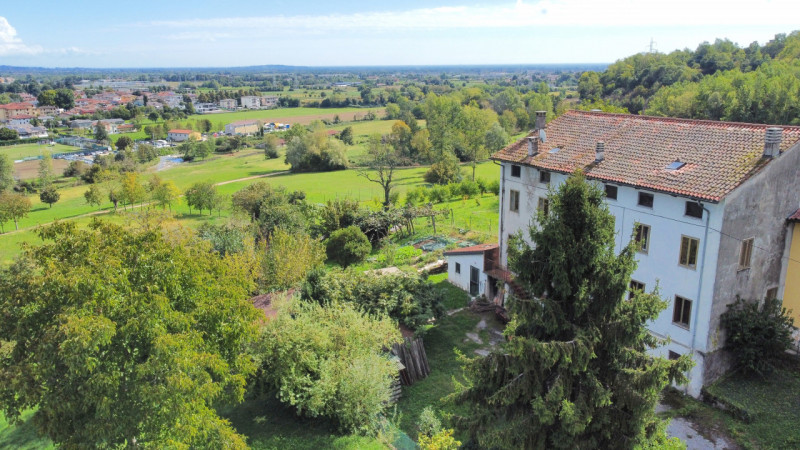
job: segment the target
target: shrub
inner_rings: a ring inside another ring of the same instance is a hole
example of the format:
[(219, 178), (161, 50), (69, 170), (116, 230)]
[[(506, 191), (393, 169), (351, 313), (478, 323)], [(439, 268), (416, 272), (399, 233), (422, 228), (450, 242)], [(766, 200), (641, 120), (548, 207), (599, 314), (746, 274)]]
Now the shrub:
[(425, 173), (424, 178), (426, 182), (434, 184), (446, 184), (452, 182), (457, 182), (461, 180), (461, 174), (459, 162), (457, 157), (451, 153), (447, 152), (440, 159), (432, 164), (429, 170)]
[(474, 181), (468, 180), (463, 180), (460, 184), (460, 195), (467, 198), (471, 198), (477, 196), (481, 191), (478, 183)]
[(297, 300), (290, 300), (283, 304), (278, 303), (278, 315), (265, 324), (255, 354), (262, 361), (260, 373), (263, 382), (276, 389), (279, 400), (296, 408), (298, 414), (310, 417), (324, 416), (336, 420), (344, 431), (365, 433), (374, 431), (378, 416), (389, 404), (392, 384), (397, 374), (397, 367), (383, 350), (401, 339), (395, 324), (387, 318), (378, 318), (359, 311), (351, 303), (327, 307)]
[(74, 161), (71, 161), (68, 166), (63, 173), (64, 177), (80, 177), (89, 170), (89, 166), (85, 162), (78, 160)]
[(449, 189), (445, 186), (438, 185), (433, 187), (429, 190), (428, 194), (430, 201), (434, 203), (441, 203), (447, 201), (450, 197), (450, 193)]
[(461, 184), (456, 182), (452, 182), (446, 185), (449, 195), (449, 198), (456, 198), (461, 196)]
[(333, 232), (330, 237), (326, 242), (326, 252), (329, 259), (345, 267), (351, 264), (362, 261), (371, 251), (372, 246), (366, 235), (356, 226), (350, 226)]
[(789, 316), (787, 310), (781, 307), (781, 302), (776, 299), (766, 299), (760, 307), (757, 302), (747, 301), (737, 296), (737, 301), (728, 306), (728, 310), (721, 316), (721, 324), (727, 333), (726, 348), (730, 350), (734, 357), (737, 364), (746, 371), (761, 374), (771, 369), (773, 361), (781, 355), (792, 346), (793, 319)]
[(420, 186), (408, 191), (406, 194), (406, 205), (416, 205), (425, 202), (427, 198), (428, 194), (428, 189), (424, 186)]
[(500, 189), (500, 184), (499, 180), (494, 180), (489, 183), (487, 187), (488, 191), (489, 192), (493, 193), (495, 195), (499, 195)]
[[(476, 182), (481, 195), (485, 194), (485, 193), (490, 191), (490, 183), (485, 180), (485, 179), (479, 177), (474, 181)], [(499, 188), (499, 182), (498, 184), (498, 190)]]
[(435, 412), (430, 406), (426, 406), (422, 411), (419, 416), (417, 423), (416, 423), (419, 434), (424, 435), (429, 437), (434, 435), (442, 430), (442, 425), (440, 420), (437, 416)]
[(266, 251), (262, 260), (262, 277), (261, 284), (265, 291), (288, 289), (303, 281), (309, 272), (324, 263), (325, 251), (321, 242), (300, 231), (294, 232), (288, 232), (279, 227), (272, 234)]
[(457, 440), (453, 437), (454, 429), (446, 429), (440, 431), (432, 436), (420, 435), (418, 439), (418, 444), (421, 450), (458, 450), (461, 446), (461, 442)]
[(301, 289), (303, 299), (323, 304), (349, 302), (355, 303), (364, 310), (372, 314), (387, 315), (412, 329), (419, 329), (431, 320), (442, 316), (445, 311), (442, 292), (431, 283), (415, 274), (400, 273), (396, 274), (382, 274), (359, 272), (352, 269), (346, 270), (339, 269), (327, 272), (315, 271), (310, 273)]

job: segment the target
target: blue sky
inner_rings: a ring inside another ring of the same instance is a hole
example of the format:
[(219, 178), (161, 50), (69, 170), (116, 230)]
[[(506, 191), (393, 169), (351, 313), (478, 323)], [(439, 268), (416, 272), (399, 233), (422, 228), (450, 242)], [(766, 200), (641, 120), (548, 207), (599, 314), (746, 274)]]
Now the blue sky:
[(0, 6), (0, 65), (63, 67), (213, 67), (273, 64), (318, 66), (357, 65), (522, 64), (609, 62), (645, 50), (652, 38), (658, 51), (667, 52), (680, 48), (695, 48), (701, 42), (724, 36), (744, 46), (755, 40), (764, 43), (778, 33), (800, 29), (796, 19), (800, 10), (799, 0), (763, 0), (759, 2), (708, 0), (562, 0), (487, 1), (459, 0), (385, 2), (377, 1), (251, 1), (225, 2), (142, 0), (136, 2), (43, 0), (11, 3)]

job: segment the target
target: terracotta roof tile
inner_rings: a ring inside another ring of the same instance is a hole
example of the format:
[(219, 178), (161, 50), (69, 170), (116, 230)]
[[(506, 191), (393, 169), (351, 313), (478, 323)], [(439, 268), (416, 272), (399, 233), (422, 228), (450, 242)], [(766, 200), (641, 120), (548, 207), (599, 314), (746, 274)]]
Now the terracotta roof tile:
[[(546, 141), (539, 144), (538, 154), (529, 158), (527, 154), (527, 139), (523, 139), (492, 155), (492, 159), (523, 164), (546, 170), (569, 173), (581, 168), (591, 178), (717, 202), (764, 166), (770, 160), (762, 157), (766, 130), (770, 125), (681, 119), (581, 111), (569, 111), (546, 126)], [(785, 151), (800, 142), (800, 126), (779, 126), (783, 129), (781, 151)], [(595, 163), (595, 150), (598, 140), (605, 143), (605, 160)], [(667, 166), (678, 159), (686, 164), (678, 170), (667, 170)], [(559, 152), (549, 152), (557, 147)]]

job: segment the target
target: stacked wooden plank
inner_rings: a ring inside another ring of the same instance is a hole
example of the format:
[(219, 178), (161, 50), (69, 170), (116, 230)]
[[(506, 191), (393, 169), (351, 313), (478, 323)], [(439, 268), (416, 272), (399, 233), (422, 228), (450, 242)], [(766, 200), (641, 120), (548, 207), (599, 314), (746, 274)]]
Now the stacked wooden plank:
[(392, 348), (392, 353), (398, 357), (404, 368), (400, 370), (400, 380), (402, 385), (409, 386), (416, 382), (425, 378), (430, 374), (430, 370), (422, 338), (413, 339), (406, 337), (403, 343), (394, 344)]

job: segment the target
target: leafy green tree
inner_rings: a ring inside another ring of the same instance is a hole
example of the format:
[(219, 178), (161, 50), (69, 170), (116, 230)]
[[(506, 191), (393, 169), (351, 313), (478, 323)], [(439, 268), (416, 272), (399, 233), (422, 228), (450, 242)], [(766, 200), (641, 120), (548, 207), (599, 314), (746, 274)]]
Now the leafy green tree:
[(569, 178), (550, 198), (550, 214), (540, 212), (529, 231), (532, 247), (518, 234), (509, 243), (509, 268), (517, 275), (514, 281), (522, 294), (511, 294), (507, 302), (512, 317), (506, 331), (509, 340), (487, 357), (468, 360), (465, 367), (469, 382), (460, 388), (456, 398), (470, 409), (455, 420), (484, 448), (633, 448), (644, 445), (656, 438), (659, 422), (653, 411), (661, 390), (673, 381), (683, 382), (691, 363), (687, 354), (674, 362), (650, 355), (646, 351), (663, 343), (648, 332), (646, 326), (667, 304), (655, 293), (636, 292), (631, 300), (626, 300), (626, 293), (635, 264), (635, 245), (631, 241), (618, 256), (614, 251), (614, 220), (603, 201), (603, 192), (578, 172)]
[(341, 141), (329, 138), (325, 129), (324, 128), (311, 132), (307, 132), (299, 136), (293, 137), (287, 141), (285, 161), (291, 165), (291, 171), (296, 172), (341, 170), (347, 168), (347, 160), (344, 146)]
[(40, 186), (45, 187), (49, 186), (52, 182), (54, 177), (53, 168), (52, 158), (48, 150), (44, 150), (41, 158), (39, 161), (39, 167), (38, 171), (39, 181)]
[(261, 373), (264, 384), (276, 390), (280, 401), (293, 407), (299, 415), (310, 417), (327, 417), (334, 420), (347, 432), (368, 433), (375, 431), (378, 417), (390, 403), (391, 387), (398, 369), (385, 350), (400, 340), (399, 330), (392, 320), (362, 313), (351, 304), (322, 306), (315, 303), (303, 302), (295, 299), (278, 303), (278, 315), (265, 323), (255, 352), (261, 362)]
[(0, 192), (10, 189), (14, 184), (14, 168), (13, 163), (8, 156), (4, 153), (0, 153)]
[(194, 184), (184, 192), (187, 205), (191, 208), (193, 207), (199, 210), (201, 215), (203, 210), (208, 209), (210, 214), (215, 203), (217, 195), (219, 195), (215, 185), (208, 181), (202, 181)]
[(579, 80), (578, 91), (581, 99), (592, 101), (599, 100), (602, 93), (602, 85), (598, 73), (593, 71), (587, 71), (582, 74)]
[(49, 185), (41, 190), (39, 197), (42, 202), (48, 204), (51, 209), (53, 203), (58, 202), (60, 198), (60, 194), (53, 185)]
[(385, 143), (380, 135), (374, 135), (370, 137), (367, 152), (366, 168), (359, 170), (358, 174), (370, 181), (379, 184), (383, 190), (384, 196), (383, 205), (385, 209), (389, 208), (391, 204), (390, 198), (392, 189), (394, 185), (394, 175), (395, 169), (401, 165), (403, 160), (399, 153), (393, 145)]
[(267, 133), (264, 138), (264, 149), (265, 159), (272, 159), (277, 158), (279, 154), (278, 151), (279, 143), (280, 139), (273, 133)]
[(84, 197), (88, 205), (92, 205), (99, 206), (102, 202), (102, 194), (100, 188), (95, 185), (91, 185), (88, 190), (84, 192)]
[(362, 261), (370, 252), (372, 248), (371, 244), (368, 238), (358, 226), (351, 226), (333, 232), (326, 242), (326, 252), (329, 259), (345, 267), (357, 262)]
[(288, 232), (278, 227), (271, 235), (262, 259), (261, 286), (263, 290), (270, 291), (289, 289), (304, 280), (310, 271), (322, 265), (325, 259), (325, 247), (320, 241), (301, 231)]
[(41, 106), (56, 106), (56, 94), (57, 94), (55, 90), (46, 90), (39, 93), (37, 97), (38, 104)]
[(128, 149), (133, 147), (134, 142), (133, 141), (130, 137), (126, 136), (122, 136), (117, 139), (117, 140), (115, 144), (118, 151), (124, 151)]
[(445, 184), (453, 182), (458, 182), (462, 179), (461, 168), (458, 159), (452, 152), (445, 152), (439, 154), (428, 171), (423, 175), (426, 182), (434, 184)]
[(55, 101), (55, 106), (67, 110), (74, 108), (75, 104), (73, 90), (65, 88), (61, 88), (56, 90)]
[(16, 421), (24, 410), (34, 408), (34, 424), (58, 445), (67, 448), (246, 448), (244, 441), (216, 411), (217, 406), (242, 401), (248, 378), (256, 368), (244, 350), (255, 336), (258, 313), (247, 300), (253, 286), (248, 275), (252, 269), (240, 259), (215, 257), (208, 246), (190, 236), (165, 238), (158, 227), (136, 232), (110, 223), (96, 222), (80, 231), (74, 223), (56, 223), (38, 232), (46, 243), (25, 249), (21, 257), (0, 273), (0, 316), (0, 346), (12, 345), (0, 365), (0, 404), (6, 417)]
[(1, 128), (0, 129), (0, 141), (8, 141), (15, 140), (19, 138), (18, 132), (15, 130), (8, 128), (3, 127)]
[(737, 298), (736, 302), (728, 305), (728, 309), (721, 317), (721, 324), (726, 333), (725, 348), (729, 350), (737, 365), (746, 372), (763, 375), (773, 369), (774, 365), (786, 351), (792, 349), (794, 342), (792, 336), (794, 329), (793, 319), (782, 305), (782, 301), (772, 298), (766, 298), (763, 303)]
[(152, 198), (163, 209), (168, 207), (171, 212), (171, 204), (180, 196), (180, 192), (172, 180), (168, 180), (159, 184), (152, 190), (151, 194)]
[(109, 136), (107, 131), (105, 127), (102, 123), (98, 121), (98, 122), (95, 126), (93, 135), (94, 139), (99, 142), (103, 142), (109, 140)]
[(132, 206), (137, 203), (145, 201), (146, 195), (146, 190), (140, 181), (138, 173), (134, 172), (129, 172), (122, 177), (121, 186), (118, 197), (123, 203), (123, 205), (130, 205)]
[(500, 124), (496, 122), (492, 126), (486, 133), (485, 138), (485, 143), (486, 149), (490, 152), (495, 152), (500, 150), (505, 147), (509, 140), (509, 135)]
[(337, 138), (347, 145), (353, 145), (354, 143), (353, 129), (352, 126), (345, 127), (339, 134)]
[(259, 240), (268, 239), (276, 228), (280, 227), (287, 231), (292, 232), (306, 230), (308, 223), (307, 210), (304, 200), (305, 194), (301, 191), (288, 192), (282, 185), (274, 188), (269, 184), (262, 181), (246, 187), (234, 194), (232, 198), (233, 209), (246, 214), (256, 226), (255, 230)]

